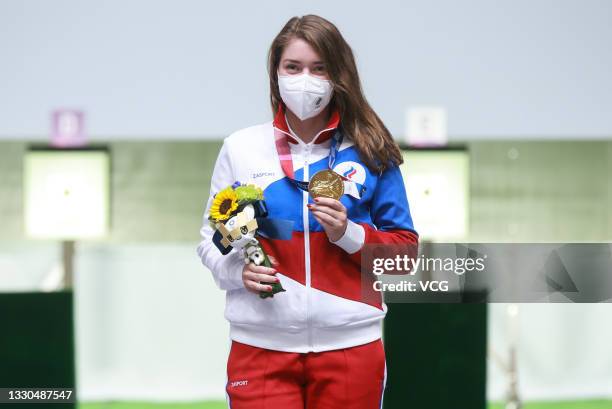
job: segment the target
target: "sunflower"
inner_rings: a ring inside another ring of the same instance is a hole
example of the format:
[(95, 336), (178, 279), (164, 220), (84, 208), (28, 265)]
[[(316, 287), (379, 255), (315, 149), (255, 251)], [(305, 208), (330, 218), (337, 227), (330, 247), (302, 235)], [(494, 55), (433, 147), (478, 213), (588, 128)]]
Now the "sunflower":
[(238, 202), (236, 193), (231, 186), (219, 191), (214, 198), (213, 202), (210, 209), (210, 216), (213, 220), (217, 221), (226, 220), (231, 216), (232, 212), (236, 210), (238, 206)]

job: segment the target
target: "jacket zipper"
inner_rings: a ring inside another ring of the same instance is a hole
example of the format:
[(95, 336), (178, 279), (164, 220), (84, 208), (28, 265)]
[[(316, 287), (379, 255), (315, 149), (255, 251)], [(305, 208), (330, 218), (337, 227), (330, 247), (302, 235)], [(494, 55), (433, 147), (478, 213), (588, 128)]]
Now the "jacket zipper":
[[(310, 254), (309, 229), (309, 216), (307, 207), (308, 199), (308, 192), (303, 192), (303, 201), (302, 208), (303, 214), (304, 236), (305, 272), (306, 300), (306, 317), (308, 336), (308, 346), (309, 350), (312, 350), (312, 334), (310, 314), (311, 277)], [(303, 181), (309, 181), (309, 161), (310, 147), (304, 147), (305, 151), (303, 171)]]

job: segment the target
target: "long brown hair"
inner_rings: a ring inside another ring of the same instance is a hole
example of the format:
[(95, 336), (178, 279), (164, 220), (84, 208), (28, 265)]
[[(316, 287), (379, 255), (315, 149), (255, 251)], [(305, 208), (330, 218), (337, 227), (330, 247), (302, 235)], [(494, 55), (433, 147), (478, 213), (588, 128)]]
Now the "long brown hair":
[(270, 81), (270, 97), (273, 115), (278, 111), (279, 106), (282, 102), (278, 86), (277, 72), (283, 50), (293, 38), (303, 39), (316, 51), (323, 60), (329, 77), (333, 85), (333, 97), (330, 104), (338, 109), (340, 116), (340, 123), (345, 135), (353, 140), (361, 159), (371, 171), (379, 173), (392, 165), (400, 165), (403, 161), (399, 147), (386, 127), (371, 107), (364, 96), (352, 50), (334, 24), (317, 15), (306, 15), (301, 17), (294, 17), (289, 20), (272, 42), (268, 55), (268, 70)]

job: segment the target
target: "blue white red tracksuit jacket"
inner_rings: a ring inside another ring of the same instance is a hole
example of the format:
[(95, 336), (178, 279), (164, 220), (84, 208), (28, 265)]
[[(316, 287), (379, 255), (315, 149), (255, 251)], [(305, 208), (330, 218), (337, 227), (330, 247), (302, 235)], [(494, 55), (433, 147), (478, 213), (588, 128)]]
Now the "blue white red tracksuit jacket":
[[(243, 343), (267, 349), (291, 352), (316, 352), (351, 347), (379, 339), (382, 334), (382, 321), (388, 309), (381, 298), (375, 303), (362, 301), (360, 264), (362, 245), (370, 243), (418, 243), (418, 236), (413, 224), (400, 167), (394, 166), (379, 174), (373, 173), (363, 164), (350, 138), (344, 137), (333, 166), (335, 171), (366, 187), (362, 196), (345, 194), (340, 200), (347, 209), (349, 221), (345, 234), (336, 242), (331, 242), (321, 226), (305, 205), (312, 201), (307, 192), (298, 189), (283, 173), (275, 144), (274, 127), (287, 135), (296, 179), (306, 181), (316, 172), (327, 168), (331, 138), (339, 124), (339, 114), (333, 111), (327, 126), (307, 145), (289, 128), (282, 103), (273, 121), (239, 130), (224, 139), (212, 174), (210, 194), (200, 231), (202, 239), (197, 249), (202, 262), (212, 273), (217, 286), (226, 291), (225, 318), (230, 322), (230, 339)], [(292, 240), (259, 239), (266, 252), (277, 260), (277, 275), (286, 291), (265, 300), (245, 289), (242, 281), (243, 257), (237, 249), (223, 256), (212, 242), (213, 231), (208, 223), (208, 213), (213, 195), (236, 181), (255, 184), (263, 189), (269, 217), (293, 220)], [(351, 192), (350, 182), (345, 182), (347, 190)]]

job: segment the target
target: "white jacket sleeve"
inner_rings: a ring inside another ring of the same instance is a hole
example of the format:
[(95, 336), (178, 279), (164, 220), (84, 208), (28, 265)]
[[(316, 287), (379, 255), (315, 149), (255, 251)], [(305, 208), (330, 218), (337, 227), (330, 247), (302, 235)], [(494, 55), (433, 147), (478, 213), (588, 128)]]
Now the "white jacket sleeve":
[(231, 290), (245, 287), (242, 281), (242, 271), (245, 264), (244, 259), (241, 253), (234, 249), (226, 255), (222, 255), (212, 241), (214, 231), (210, 226), (208, 220), (210, 206), (212, 202), (214, 194), (234, 183), (234, 174), (226, 141), (224, 141), (214, 167), (211, 180), (210, 195), (206, 204), (203, 217), (202, 226), (200, 230), (201, 240), (197, 248), (197, 252), (201, 260), (202, 264), (212, 272), (216, 285), (223, 290)]

